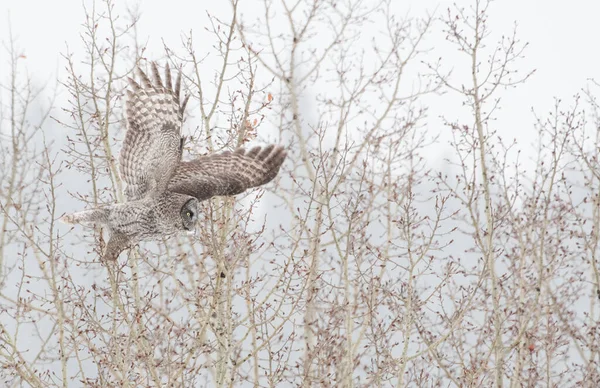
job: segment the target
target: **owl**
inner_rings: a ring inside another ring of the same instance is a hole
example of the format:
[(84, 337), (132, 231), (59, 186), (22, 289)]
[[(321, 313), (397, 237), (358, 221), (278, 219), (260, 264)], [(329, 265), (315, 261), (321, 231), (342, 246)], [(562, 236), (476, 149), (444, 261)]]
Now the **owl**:
[(199, 157), (189, 161), (182, 161), (183, 138), (180, 134), (185, 107), (189, 96), (180, 101), (181, 77), (180, 71), (173, 87), (169, 65), (165, 68), (165, 83), (161, 78), (155, 63), (151, 64), (152, 80), (139, 68), (140, 83), (129, 78), (130, 90), (127, 90), (126, 115), (127, 129), (119, 158), (121, 176), (126, 185), (124, 190), (125, 202), (66, 215), (60, 219), (65, 223), (89, 226), (99, 225), (109, 229), (110, 237), (103, 254), (103, 260), (115, 260), (122, 251), (144, 240), (154, 240), (184, 232), (193, 233), (199, 210), (199, 202), (215, 196), (231, 196), (270, 182), (277, 174), (286, 157), (286, 150), (280, 146), (270, 145), (247, 150), (239, 148), (232, 152), (228, 151)]

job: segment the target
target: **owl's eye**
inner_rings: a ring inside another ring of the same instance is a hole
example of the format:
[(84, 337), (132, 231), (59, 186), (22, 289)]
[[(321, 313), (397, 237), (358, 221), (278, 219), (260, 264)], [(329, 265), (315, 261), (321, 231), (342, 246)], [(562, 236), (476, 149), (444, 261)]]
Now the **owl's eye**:
[(193, 214), (191, 211), (187, 211), (186, 216), (187, 214), (188, 218), (192, 218)]

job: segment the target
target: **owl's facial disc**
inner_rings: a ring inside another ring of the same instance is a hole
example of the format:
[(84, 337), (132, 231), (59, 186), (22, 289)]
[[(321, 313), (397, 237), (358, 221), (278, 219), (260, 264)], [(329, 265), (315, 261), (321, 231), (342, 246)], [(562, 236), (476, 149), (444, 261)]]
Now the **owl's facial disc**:
[(191, 199), (182, 207), (181, 211), (182, 225), (185, 230), (189, 232), (195, 233), (195, 223), (197, 218), (197, 214), (196, 199)]

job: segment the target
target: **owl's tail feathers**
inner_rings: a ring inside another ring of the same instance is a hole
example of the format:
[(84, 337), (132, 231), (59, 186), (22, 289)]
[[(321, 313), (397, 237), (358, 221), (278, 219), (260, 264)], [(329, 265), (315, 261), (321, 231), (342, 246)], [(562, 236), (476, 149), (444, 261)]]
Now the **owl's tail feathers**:
[(96, 209), (87, 210), (66, 215), (60, 218), (61, 222), (69, 224), (80, 224), (84, 225), (89, 226), (99, 225), (108, 223), (109, 209), (105, 208), (98, 208)]

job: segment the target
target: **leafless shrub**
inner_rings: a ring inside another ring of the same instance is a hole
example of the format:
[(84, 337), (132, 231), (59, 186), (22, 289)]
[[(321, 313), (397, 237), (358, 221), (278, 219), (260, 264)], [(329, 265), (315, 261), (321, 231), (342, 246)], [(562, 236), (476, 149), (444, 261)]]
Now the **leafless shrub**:
[[(536, 115), (536, 144), (508, 139), (495, 121), (504, 88), (516, 87), (533, 73), (520, 73), (519, 62), (526, 49), (513, 32), (496, 43), (487, 23), (491, 4), (477, 0), (468, 8), (454, 7), (431, 16), (400, 19), (395, 2), (263, 1), (258, 13), (233, 0), (228, 20), (211, 14), (202, 39), (214, 42), (210, 51), (198, 53), (197, 30), (183, 34), (180, 48), (164, 43), (164, 58), (149, 58), (137, 30), (138, 8), (121, 18), (110, 0), (85, 4), (86, 19), (82, 27), (83, 52), (66, 50), (63, 59), (67, 75), (60, 86), (69, 96), (54, 119), (62, 125), (65, 146), (54, 146), (43, 137), (50, 107), (35, 121), (30, 110), (40, 92), (23, 75), (18, 48), (8, 46), (10, 71), (2, 86), (0, 178), (0, 316), (0, 377), (6, 386), (240, 386), (527, 386), (598, 385), (600, 275), (598, 270), (599, 180), (598, 150), (600, 121), (594, 83), (570, 104), (559, 100), (549, 115)], [(99, 262), (105, 232), (57, 227), (56, 221), (73, 203), (94, 205), (122, 200), (122, 185), (116, 157), (124, 130), (122, 109), (126, 75), (153, 60), (163, 60), (182, 71), (190, 100), (184, 130), (187, 157), (262, 142), (286, 144), (290, 154), (278, 179), (266, 188), (234, 198), (217, 198), (204, 203), (199, 235), (139, 245), (114, 263)], [(444, 115), (451, 149), (444, 172), (432, 169), (426, 158), (440, 149), (425, 103), (441, 92), (463, 100), (465, 110)], [(429, 33), (442, 30), (465, 62), (430, 61), (437, 48)]]

